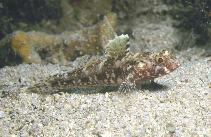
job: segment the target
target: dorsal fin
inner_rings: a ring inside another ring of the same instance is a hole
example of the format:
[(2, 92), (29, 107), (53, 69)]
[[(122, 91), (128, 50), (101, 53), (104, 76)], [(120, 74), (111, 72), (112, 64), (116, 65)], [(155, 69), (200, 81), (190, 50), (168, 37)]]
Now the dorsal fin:
[(126, 33), (126, 35), (123, 34), (119, 36), (114, 36), (116, 37), (112, 40), (110, 40), (106, 46), (105, 51), (105, 55), (107, 58), (116, 59), (124, 57), (128, 51), (129, 47), (129, 37)]

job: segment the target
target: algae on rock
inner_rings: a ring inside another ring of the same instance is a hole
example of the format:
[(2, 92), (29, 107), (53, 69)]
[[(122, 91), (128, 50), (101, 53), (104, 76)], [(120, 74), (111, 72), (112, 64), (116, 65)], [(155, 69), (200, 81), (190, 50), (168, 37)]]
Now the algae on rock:
[(168, 4), (171, 9), (167, 14), (171, 15), (176, 21), (176, 22), (174, 25), (182, 30), (189, 31), (190, 33), (194, 33), (195, 36), (197, 36), (196, 39), (196, 43), (194, 44), (198, 44), (201, 45), (206, 44), (211, 37), (211, 1), (209, 0), (184, 0), (186, 1), (180, 0), (176, 1), (172, 0), (164, 0), (165, 3)]

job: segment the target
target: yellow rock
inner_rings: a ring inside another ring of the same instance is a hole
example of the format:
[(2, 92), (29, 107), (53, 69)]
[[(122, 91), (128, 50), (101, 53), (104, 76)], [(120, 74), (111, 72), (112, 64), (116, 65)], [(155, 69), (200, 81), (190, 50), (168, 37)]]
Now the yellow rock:
[(43, 33), (45, 32), (40, 32), (32, 31), (28, 32), (18, 31), (13, 33), (11, 37), (10, 42), (11, 47), (15, 54), (21, 57), (23, 63), (56, 63), (65, 64), (69, 61), (73, 60), (77, 57), (87, 54), (91, 55), (95, 55), (99, 53), (103, 53), (106, 46), (109, 41), (113, 39), (116, 35), (114, 28), (116, 25), (116, 14), (111, 13), (105, 16), (103, 20), (95, 25), (75, 32), (64, 32), (58, 35)]

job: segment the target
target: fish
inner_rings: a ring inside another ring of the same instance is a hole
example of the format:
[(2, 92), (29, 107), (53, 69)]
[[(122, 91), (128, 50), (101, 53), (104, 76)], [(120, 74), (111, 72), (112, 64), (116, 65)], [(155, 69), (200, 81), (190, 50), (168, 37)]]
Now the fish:
[[(57, 74), (50, 77), (45, 82), (41, 84), (35, 85), (37, 92), (39, 87), (50, 87), (52, 93), (64, 91), (68, 92), (72, 89), (85, 89), (101, 87), (118, 87), (118, 91), (123, 92), (131, 91), (136, 89), (137, 85), (141, 81), (154, 81), (154, 79), (168, 74), (172, 72), (177, 69), (180, 65), (178, 59), (174, 56), (167, 50), (163, 50), (159, 52), (139, 52), (135, 53), (130, 51), (129, 36), (122, 34), (123, 35), (117, 36), (112, 40), (110, 40), (106, 46), (104, 55), (100, 56), (90, 56), (88, 60), (83, 64), (76, 67), (73, 71), (67, 72), (63, 74)], [(42, 93), (46, 92), (43, 89)]]

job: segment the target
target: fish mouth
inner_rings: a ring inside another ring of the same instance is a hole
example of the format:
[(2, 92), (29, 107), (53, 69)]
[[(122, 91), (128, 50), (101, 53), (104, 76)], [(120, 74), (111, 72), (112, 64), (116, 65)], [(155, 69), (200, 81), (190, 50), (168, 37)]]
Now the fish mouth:
[(178, 68), (180, 65), (181, 67), (181, 65), (178, 60), (175, 60), (170, 62), (166, 65), (166, 69), (167, 68), (169, 72), (171, 72)]
[(173, 71), (179, 67), (180, 66), (182, 65), (177, 61), (178, 62), (175, 62), (171, 64), (169, 69)]
[(170, 63), (165, 66), (161, 67), (159, 66), (155, 68), (155, 75), (158, 77), (169, 74), (170, 73), (177, 69), (180, 65), (180, 63), (178, 62), (172, 62), (174, 63)]

